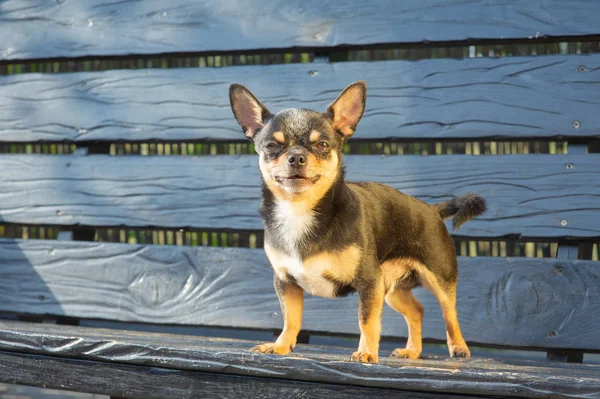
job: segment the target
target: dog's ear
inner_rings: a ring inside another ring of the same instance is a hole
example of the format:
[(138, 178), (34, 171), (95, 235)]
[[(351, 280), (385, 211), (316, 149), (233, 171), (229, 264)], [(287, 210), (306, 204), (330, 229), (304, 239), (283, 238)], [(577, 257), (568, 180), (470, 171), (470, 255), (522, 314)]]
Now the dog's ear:
[(237, 121), (242, 128), (246, 137), (252, 141), (257, 131), (263, 127), (267, 118), (271, 116), (269, 110), (262, 104), (256, 98), (248, 89), (241, 85), (235, 83), (230, 85), (229, 92), (230, 103), (234, 115)]
[(327, 108), (326, 114), (332, 121), (332, 125), (336, 131), (343, 135), (346, 139), (352, 136), (355, 131), (356, 127), (362, 116), (365, 108), (367, 91), (367, 86), (365, 81), (358, 81), (349, 85)]

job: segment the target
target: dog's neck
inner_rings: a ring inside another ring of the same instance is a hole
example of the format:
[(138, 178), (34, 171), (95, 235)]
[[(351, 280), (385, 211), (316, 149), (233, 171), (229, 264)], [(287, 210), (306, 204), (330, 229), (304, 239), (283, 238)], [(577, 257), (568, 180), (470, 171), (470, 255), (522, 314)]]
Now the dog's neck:
[(268, 240), (290, 253), (301, 252), (317, 240), (329, 227), (346, 202), (349, 194), (345, 183), (343, 170), (341, 170), (337, 178), (321, 198), (316, 201), (291, 201), (277, 198), (263, 181), (262, 190), (263, 200), (261, 206), (261, 213), (264, 222)]

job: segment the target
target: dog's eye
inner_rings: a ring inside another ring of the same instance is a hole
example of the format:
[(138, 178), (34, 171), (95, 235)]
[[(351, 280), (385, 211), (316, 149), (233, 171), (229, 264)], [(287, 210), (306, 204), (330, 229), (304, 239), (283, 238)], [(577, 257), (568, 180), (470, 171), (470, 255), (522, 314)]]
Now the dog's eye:
[(329, 148), (330, 147), (328, 143), (324, 141), (320, 141), (322, 142), (318, 142), (316, 147), (320, 150), (325, 150)]
[(279, 145), (277, 143), (273, 142), (268, 142), (270, 143), (266, 144), (266, 149), (270, 151), (275, 151), (279, 149)]

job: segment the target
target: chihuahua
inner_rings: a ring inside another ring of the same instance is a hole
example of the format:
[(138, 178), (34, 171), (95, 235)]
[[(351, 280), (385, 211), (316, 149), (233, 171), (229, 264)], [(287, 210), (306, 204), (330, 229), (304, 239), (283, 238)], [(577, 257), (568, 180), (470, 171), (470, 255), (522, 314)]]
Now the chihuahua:
[(358, 81), (348, 86), (322, 113), (307, 109), (287, 109), (273, 114), (244, 86), (231, 84), (229, 94), (233, 113), (245, 136), (254, 143), (262, 177), (262, 200), (260, 211), (265, 227), (264, 249), (274, 271), (274, 287), (280, 303), (284, 320), (283, 330), (275, 342), (254, 346), (253, 352), (287, 355), (294, 350), (301, 327), (304, 291), (316, 296), (334, 298), (357, 292), (359, 296), (358, 316), (360, 335), (358, 350), (351, 355), (350, 361), (377, 363), (381, 328), (381, 319), (384, 302), (403, 315), (408, 325), (407, 347), (394, 350), (392, 356), (415, 359), (421, 356), (423, 308), (410, 290), (421, 285), (431, 291), (441, 305), (445, 322), (449, 352), (451, 357), (470, 357), (470, 352), (460, 330), (456, 309), (457, 259), (454, 245), (443, 220), (453, 217), (454, 229), (485, 211), (485, 200), (478, 195), (469, 194), (431, 205), (379, 183), (350, 183), (345, 180), (343, 162), (343, 144), (353, 135), (365, 109), (367, 89), (365, 81)]

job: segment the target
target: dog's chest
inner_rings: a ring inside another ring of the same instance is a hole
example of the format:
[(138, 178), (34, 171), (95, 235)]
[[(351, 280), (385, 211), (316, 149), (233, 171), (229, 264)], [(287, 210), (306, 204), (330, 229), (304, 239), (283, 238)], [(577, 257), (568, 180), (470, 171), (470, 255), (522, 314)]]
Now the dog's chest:
[[(311, 209), (306, 209), (306, 205), (302, 203), (278, 202), (274, 210), (274, 224), (266, 236), (265, 249), (267, 255), (275, 272), (280, 279), (287, 280), (291, 277), (301, 287), (312, 295), (326, 297), (335, 297), (338, 285), (348, 285), (354, 280), (356, 269), (360, 260), (360, 251), (357, 246), (351, 245), (341, 251), (317, 253), (301, 259), (296, 248), (306, 245), (308, 241), (315, 239), (314, 232), (316, 216)], [(276, 248), (269, 242), (278, 242)]]
[(301, 287), (311, 295), (325, 297), (336, 297), (338, 286), (351, 284), (355, 277), (357, 267), (360, 260), (360, 250), (354, 246), (350, 246), (342, 251), (332, 252), (324, 252), (302, 259), (295, 255), (288, 255), (265, 244), (265, 251), (278, 278), (285, 281), (291, 277)]
[(274, 211), (274, 225), (271, 233), (277, 236), (277, 240), (281, 243), (288, 252), (295, 252), (296, 248), (303, 245), (309, 240), (313, 238), (313, 233), (316, 221), (315, 214), (311, 209), (307, 209), (303, 202), (297, 203), (281, 201), (276, 204)]

